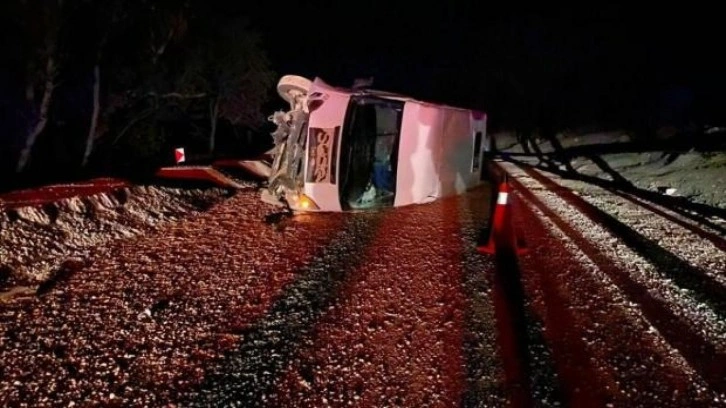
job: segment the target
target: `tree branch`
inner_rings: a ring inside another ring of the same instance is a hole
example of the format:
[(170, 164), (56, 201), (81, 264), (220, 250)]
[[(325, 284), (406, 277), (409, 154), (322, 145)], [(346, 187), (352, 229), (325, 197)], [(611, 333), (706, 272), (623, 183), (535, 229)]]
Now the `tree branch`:
[(153, 97), (159, 99), (185, 99), (183, 100), (192, 99), (199, 99), (207, 97), (207, 93), (199, 93), (187, 94), (176, 92), (172, 92), (163, 94), (159, 94), (155, 92), (150, 92), (146, 94), (146, 97)]
[(114, 145), (125, 135), (125, 133), (129, 130), (137, 123), (142, 120), (154, 113), (156, 110), (154, 107), (143, 112), (138, 116), (131, 120), (124, 128), (116, 137), (111, 144)]

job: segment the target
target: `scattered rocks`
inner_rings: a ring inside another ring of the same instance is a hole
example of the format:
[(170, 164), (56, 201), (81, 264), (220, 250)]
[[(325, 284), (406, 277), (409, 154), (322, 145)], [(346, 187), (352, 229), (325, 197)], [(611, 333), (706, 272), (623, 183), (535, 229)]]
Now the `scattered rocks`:
[(188, 189), (148, 186), (131, 186), (86, 197), (72, 197), (45, 204), (4, 210), (0, 215), (0, 268), (0, 286), (43, 283), (43, 291), (56, 283), (53, 273), (65, 269), (64, 259), (86, 256), (90, 249), (113, 240), (133, 237), (172, 221), (180, 219), (192, 213), (203, 211), (228, 196), (229, 192), (221, 188), (198, 189)]
[[(67, 261), (62, 272), (50, 267), (44, 278), (54, 277), (57, 281), (40, 296), (24, 292), (8, 300), (0, 293), (0, 399), (7, 406), (68, 406), (71, 402), (82, 405), (121, 406), (169, 406), (185, 392), (199, 386), (213, 362), (237, 346), (254, 322), (264, 316), (280, 292), (299, 277), (300, 269), (343, 228), (343, 214), (308, 218), (306, 227), (290, 226), (282, 233), (275, 231), (263, 222), (272, 209), (260, 204), (257, 192), (240, 191), (233, 197), (181, 222), (166, 222), (184, 215), (180, 210), (191, 208), (185, 196), (191, 192), (146, 188), (144, 203), (156, 209), (164, 220), (164, 228), (151, 230), (137, 217), (122, 218), (146, 233), (131, 240), (110, 241), (80, 259), (93, 259), (92, 265), (75, 261), (76, 257), (62, 256), (57, 259)], [(138, 204), (139, 195), (137, 189), (130, 194), (124, 209), (142, 215), (148, 212)], [(220, 194), (209, 194), (210, 201), (219, 200)], [(62, 212), (57, 223), (63, 225), (66, 214)], [(93, 231), (94, 223), (84, 223), (83, 227)], [(164, 208), (153, 202), (157, 199), (165, 203)], [(167, 216), (164, 211), (180, 211)], [(28, 246), (32, 246), (32, 236), (28, 236)], [(348, 260), (346, 252), (339, 257)]]

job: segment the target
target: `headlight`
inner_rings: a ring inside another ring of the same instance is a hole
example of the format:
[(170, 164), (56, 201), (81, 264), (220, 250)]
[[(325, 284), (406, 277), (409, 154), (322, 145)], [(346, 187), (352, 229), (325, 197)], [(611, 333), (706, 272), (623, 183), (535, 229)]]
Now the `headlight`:
[(319, 208), (315, 202), (310, 198), (304, 194), (299, 193), (290, 194), (287, 198), (288, 204), (292, 210), (309, 211), (319, 210)]

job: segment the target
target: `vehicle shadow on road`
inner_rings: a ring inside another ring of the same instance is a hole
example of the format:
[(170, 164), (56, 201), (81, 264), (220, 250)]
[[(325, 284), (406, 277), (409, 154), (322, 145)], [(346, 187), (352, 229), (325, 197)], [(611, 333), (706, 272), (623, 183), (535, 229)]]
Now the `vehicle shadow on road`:
[(616, 218), (616, 217), (600, 209), (569, 190), (561, 188), (557, 183), (530, 168), (520, 164), (520, 166), (528, 175), (541, 183), (547, 188), (557, 194), (592, 220), (622, 239), (625, 244), (652, 263), (661, 274), (673, 280), (678, 286), (688, 289), (698, 301), (708, 305), (721, 317), (726, 316), (726, 289), (707, 273), (683, 260), (666, 249), (660, 246), (658, 242), (648, 238)]
[(352, 214), (343, 230), (313, 260), (299, 271), (299, 279), (286, 288), (265, 316), (248, 329), (236, 334), (241, 335), (241, 342), (235, 350), (228, 352), (224, 360), (210, 371), (202, 385), (190, 394), (189, 401), (184, 405), (195, 406), (257, 406), (264, 405), (265, 397), (271, 394), (277, 378), (282, 374), (314, 328), (315, 324), (335, 299), (346, 277), (359, 266), (363, 259), (364, 251), (375, 235), (381, 220), (382, 213)]
[[(691, 201), (687, 197), (671, 196), (638, 187), (616, 171), (601, 157), (603, 153), (596, 154), (591, 151), (587, 152), (583, 149), (576, 148), (579, 153), (568, 152), (560, 154), (560, 157), (565, 157), (569, 160), (575, 157), (586, 157), (601, 169), (605, 174), (609, 175), (611, 179), (602, 178), (583, 174), (573, 169), (564, 169), (560, 166), (546, 166), (540, 163), (533, 165), (526, 161), (527, 155), (517, 154), (501, 153), (501, 157), (505, 160), (522, 166), (531, 167), (554, 174), (564, 179), (576, 180), (595, 185), (629, 200), (631, 200), (630, 196), (667, 208), (681, 216), (708, 227), (722, 235), (726, 235), (726, 227), (713, 222), (708, 218), (716, 217), (726, 220), (726, 209)], [(597, 150), (599, 145), (592, 145), (587, 148)]]
[[(724, 357), (716, 348), (697, 333), (692, 332), (688, 327), (662, 298), (652, 295), (647, 286), (635, 279), (629, 272), (614, 264), (606, 253), (572, 226), (553, 209), (549, 207), (533, 193), (517, 181), (513, 181), (517, 190), (550, 219), (603, 271), (608, 274), (615, 284), (634, 302), (640, 306), (649, 322), (656, 327), (666, 340), (684, 356), (709, 384), (719, 391), (723, 391), (723, 377)], [(690, 264), (609, 214), (599, 209), (571, 191), (563, 188), (531, 168), (520, 166), (528, 175), (541, 182), (544, 187), (557, 195), (591, 220), (622, 240), (625, 245), (651, 263), (660, 278), (674, 283), (681, 290), (686, 289), (693, 300), (703, 306), (711, 309), (720, 320), (726, 316), (726, 288), (703, 270)]]

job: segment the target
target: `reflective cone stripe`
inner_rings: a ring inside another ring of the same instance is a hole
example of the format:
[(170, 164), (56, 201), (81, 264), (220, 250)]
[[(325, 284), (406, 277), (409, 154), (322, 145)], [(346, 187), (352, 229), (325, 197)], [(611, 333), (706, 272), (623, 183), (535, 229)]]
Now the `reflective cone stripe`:
[(500, 191), (498, 194), (497, 203), (497, 205), (506, 205), (508, 200), (508, 194), (509, 193)]

